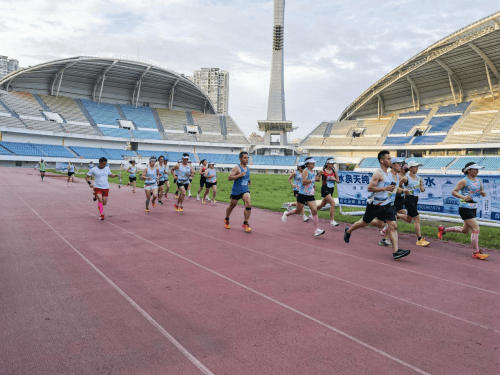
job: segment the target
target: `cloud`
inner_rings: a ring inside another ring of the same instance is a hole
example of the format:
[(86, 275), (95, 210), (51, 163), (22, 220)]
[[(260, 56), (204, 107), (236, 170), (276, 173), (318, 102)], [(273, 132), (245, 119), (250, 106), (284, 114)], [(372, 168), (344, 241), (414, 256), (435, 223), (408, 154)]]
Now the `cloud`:
[[(125, 56), (137, 57), (139, 47), (140, 57), (187, 75), (202, 67), (218, 67), (230, 72), (229, 112), (247, 134), (257, 130), (257, 121), (266, 118), (270, 74), (273, 10), (272, 0), (89, 0), (85, 1), (29, 0), (0, 0), (1, 17), (0, 24), (1, 54), (17, 58), (22, 66), (78, 55)], [(337, 119), (340, 114), (354, 99), (385, 74), (445, 36), (498, 10), (497, 1), (483, 1), (478, 6), (464, 0), (451, 2), (442, 0), (392, 0), (388, 1), (360, 0), (348, 2), (336, 0), (296, 0), (286, 2), (284, 51), (287, 118), (300, 128), (292, 137), (303, 137), (322, 121)]]

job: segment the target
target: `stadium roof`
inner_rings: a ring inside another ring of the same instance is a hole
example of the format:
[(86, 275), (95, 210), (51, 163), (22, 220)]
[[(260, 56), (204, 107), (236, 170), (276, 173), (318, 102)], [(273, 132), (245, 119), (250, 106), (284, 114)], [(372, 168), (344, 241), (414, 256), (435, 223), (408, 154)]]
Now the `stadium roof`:
[(445, 99), (461, 102), (467, 96), (490, 88), (495, 83), (500, 83), (500, 12), (496, 12), (440, 40), (395, 69), (371, 86), (342, 112), (338, 120), (366, 117), (374, 117), (400, 110), (411, 109), (419, 110), (421, 106)]
[(216, 113), (214, 105), (205, 93), (183, 75), (150, 63), (123, 58), (111, 58), (79, 56), (71, 58), (52, 61), (16, 71), (0, 79), (0, 88), (9, 91), (28, 91), (50, 95), (60, 95), (72, 97), (90, 99), (97, 102), (126, 103), (142, 106), (146, 102), (152, 107), (161, 107), (185, 110), (194, 110), (212, 114)]

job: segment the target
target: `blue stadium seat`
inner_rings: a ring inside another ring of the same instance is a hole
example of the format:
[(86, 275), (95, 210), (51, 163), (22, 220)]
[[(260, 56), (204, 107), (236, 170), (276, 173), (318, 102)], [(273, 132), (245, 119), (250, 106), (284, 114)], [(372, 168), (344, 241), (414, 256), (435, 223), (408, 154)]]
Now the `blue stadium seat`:
[(415, 137), (414, 141), (413, 141), (412, 145), (421, 144), (436, 144), (443, 141), (446, 137), (446, 135), (439, 135), (437, 136), (423, 136)]
[(137, 155), (133, 152), (135, 151), (119, 149), (106, 148), (102, 148), (103, 151), (107, 154), (110, 159), (119, 160), (123, 158), (124, 156), (127, 157), (134, 157)]
[(118, 125), (117, 119), (120, 119), (120, 116), (115, 106), (115, 105), (103, 103), (99, 104), (95, 102), (81, 98), (81, 102), (96, 124), (111, 125)]
[(454, 170), (459, 170), (463, 169), (468, 162), (473, 162), (482, 165), (482, 163), (485, 158), (486, 157), (476, 156), (467, 156), (463, 157), (459, 157), (457, 160), (449, 169)]
[(0, 155), (12, 155), (12, 153), (8, 150), (4, 148), (1, 145), (0, 148)]
[(239, 156), (236, 154), (225, 154), (205, 153), (198, 153), (198, 157), (202, 160), (205, 159), (209, 162), (213, 162), (217, 164), (238, 164), (239, 162)]
[(410, 142), (412, 138), (413, 137), (410, 136), (406, 137), (387, 137), (385, 141), (384, 140), (384, 145), (402, 145), (406, 144)]
[(286, 166), (292, 166), (295, 164), (296, 156), (280, 156), (272, 155), (274, 156), (268, 155), (254, 155), (252, 158), (254, 165), (263, 165)]
[(154, 131), (136, 130), (132, 130), (133, 136), (138, 139), (162, 139), (159, 132), (158, 131)]
[[(182, 155), (186, 152), (177, 152), (169, 151), (166, 153), (169, 160), (169, 161), (173, 162), (177, 162), (177, 161), (182, 159)], [(195, 158), (193, 153), (187, 152), (189, 155), (190, 160), (194, 163), (196, 159)]]
[(94, 159), (98, 160), (99, 158), (104, 157), (109, 158), (109, 155), (107, 154), (100, 148), (83, 147), (79, 146), (69, 146), (69, 148), (73, 150), (75, 153), (84, 158), (89, 159)]
[[(321, 167), (325, 164), (328, 157), (313, 156), (314, 160), (316, 161), (315, 165), (317, 166), (321, 166)], [(306, 156), (302, 156), (299, 158), (299, 162), (305, 162)]]
[(50, 157), (59, 157), (72, 158), (76, 158), (76, 156), (63, 146), (58, 145), (38, 144), (31, 144), (35, 147), (41, 151), (46, 155)]
[(158, 158), (160, 156), (164, 156), (165, 158), (167, 154), (166, 151), (144, 150), (137, 150), (137, 153), (142, 157), (154, 157)]
[(443, 106), (439, 108), (436, 114), (451, 113), (464, 113), (469, 106), (471, 102), (462, 102), (464, 103), (460, 103), (457, 105), (451, 104), (447, 106)]
[(117, 128), (99, 127), (99, 128), (102, 132), (104, 136), (115, 137), (127, 138), (131, 138), (130, 130), (122, 128)]
[(432, 125), (428, 133), (439, 133), (443, 132), (448, 133), (448, 132), (453, 126), (461, 116), (462, 115), (456, 115), (454, 116), (433, 117), (429, 122), (429, 125)]
[(6, 149), (17, 155), (24, 156), (42, 156), (40, 157), (46, 156), (42, 151), (32, 145), (28, 143), (12, 142), (5, 142), (1, 141), (0, 145)]
[(154, 116), (150, 108), (146, 107), (140, 107), (136, 108), (132, 105), (119, 105), (128, 120), (133, 121), (138, 128), (144, 128), (157, 129), (157, 128)]
[(375, 157), (371, 157), (364, 159), (360, 165), (358, 166), (361, 168), (376, 168), (380, 167), (380, 164), (377, 158)]
[(392, 128), (390, 132), (390, 134), (407, 134), (413, 127), (422, 123), (424, 119), (425, 118), (413, 118), (409, 119), (398, 119)]
[(403, 117), (418, 116), (426, 116), (430, 113), (431, 109), (427, 109), (425, 110), (420, 110), (415, 112), (403, 113), (399, 114), (399, 117)]
[(481, 161), (481, 165), (485, 167), (485, 170), (490, 170), (497, 171), (500, 167), (500, 157), (485, 157), (483, 161)]

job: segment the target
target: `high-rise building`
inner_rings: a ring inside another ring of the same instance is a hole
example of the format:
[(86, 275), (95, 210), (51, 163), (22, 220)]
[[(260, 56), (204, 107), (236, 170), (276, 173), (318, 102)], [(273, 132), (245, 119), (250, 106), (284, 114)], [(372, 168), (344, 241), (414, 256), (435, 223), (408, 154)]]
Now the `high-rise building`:
[(229, 79), (229, 75), (228, 71), (221, 70), (218, 68), (203, 68), (200, 70), (194, 71), (193, 77), (186, 77), (189, 79), (201, 89), (210, 99), (215, 107), (216, 111), (221, 114), (228, 114)]
[(19, 69), (19, 61), (15, 59), (10, 59), (9, 60), (7, 56), (0, 56), (0, 78), (10, 73)]

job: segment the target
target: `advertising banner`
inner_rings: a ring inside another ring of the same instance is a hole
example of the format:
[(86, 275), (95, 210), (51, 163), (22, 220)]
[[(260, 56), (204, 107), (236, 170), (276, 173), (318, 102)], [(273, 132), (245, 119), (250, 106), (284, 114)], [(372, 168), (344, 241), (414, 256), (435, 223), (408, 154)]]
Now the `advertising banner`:
[(67, 172), (67, 170), (68, 164), (66, 163), (60, 162), (56, 162), (56, 171), (61, 172)]
[[(455, 175), (435, 175), (417, 174), (423, 179), (425, 192), (418, 194), (419, 199), (418, 206), (419, 212), (429, 214), (438, 214), (459, 217), (458, 210), (459, 204), (459, 200), (451, 194), (457, 183), (463, 176)], [(340, 182), (337, 186), (339, 203), (344, 206), (352, 206), (361, 207), (366, 205), (366, 202), (370, 194), (367, 189), (373, 173), (367, 173), (345, 172), (339, 171), (339, 178)], [(483, 182), (483, 188), (487, 195), (478, 202), (477, 209), (477, 219), (500, 222), (500, 176), (494, 176), (480, 175), (478, 176)]]

